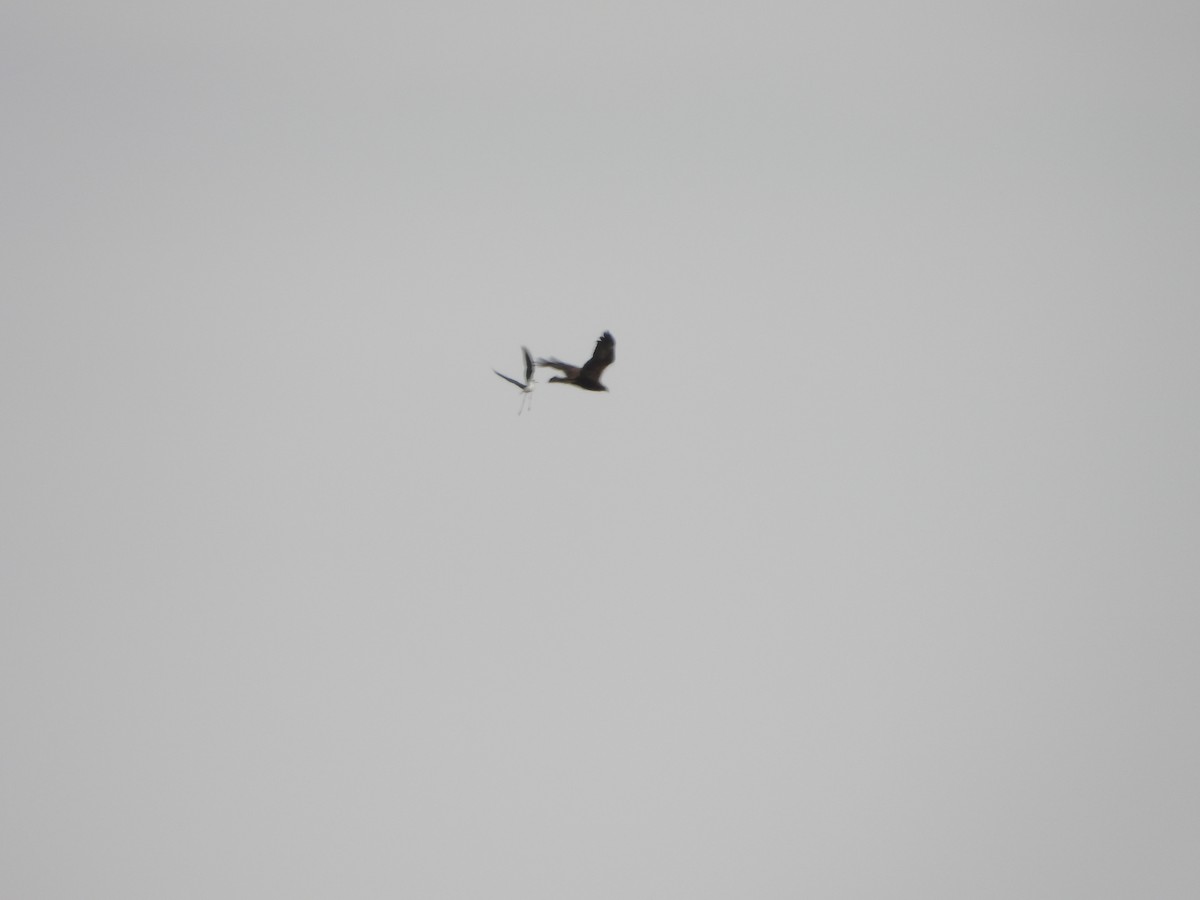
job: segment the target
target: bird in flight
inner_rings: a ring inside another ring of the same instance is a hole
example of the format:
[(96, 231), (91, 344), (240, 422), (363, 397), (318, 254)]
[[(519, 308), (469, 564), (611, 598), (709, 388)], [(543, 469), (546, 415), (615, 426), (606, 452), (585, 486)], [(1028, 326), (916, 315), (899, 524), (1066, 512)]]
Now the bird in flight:
[(525, 410), (527, 400), (530, 410), (532, 406), (532, 399), (533, 383), (532, 377), (534, 366), (532, 358), (527, 348), (522, 347), (525, 361), (525, 379), (524, 383), (492, 369), (498, 376), (520, 388), (522, 393), (521, 406), (518, 412), (518, 416)]
[(600, 381), (601, 374), (615, 359), (615, 341), (611, 333), (606, 331), (597, 341), (591, 359), (581, 367), (572, 366), (553, 358), (540, 358), (535, 365), (550, 367), (560, 370), (565, 375), (552, 377), (548, 381), (572, 384), (588, 391), (605, 391), (609, 390)]

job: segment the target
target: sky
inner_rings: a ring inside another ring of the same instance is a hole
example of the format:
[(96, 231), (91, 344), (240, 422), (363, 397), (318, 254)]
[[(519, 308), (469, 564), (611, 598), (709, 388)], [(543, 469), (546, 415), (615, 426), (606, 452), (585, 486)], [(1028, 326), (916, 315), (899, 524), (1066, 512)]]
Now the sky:
[[(85, 3), (9, 3), (0, 14), (0, 461), (0, 895), (25, 898), (922, 898), (1191, 898), (1200, 894), (1200, 611), (1200, 420), (1200, 125), (1195, 5), (1169, 2), (511, 2)], [(606, 394), (538, 381), (530, 411), (492, 369), (519, 376), (522, 349), (582, 364), (605, 329), (617, 338)]]

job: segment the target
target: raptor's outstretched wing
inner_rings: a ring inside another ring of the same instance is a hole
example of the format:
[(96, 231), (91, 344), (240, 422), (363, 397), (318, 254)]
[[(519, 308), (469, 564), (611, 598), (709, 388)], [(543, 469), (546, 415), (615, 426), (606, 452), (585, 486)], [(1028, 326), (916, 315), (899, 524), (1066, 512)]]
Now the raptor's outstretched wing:
[(570, 378), (574, 378), (578, 376), (581, 368), (564, 363), (556, 358), (539, 358), (536, 363), (537, 366), (554, 368), (561, 371)]
[(597, 340), (592, 357), (581, 369), (582, 377), (598, 382), (605, 368), (615, 360), (615, 338), (607, 331)]

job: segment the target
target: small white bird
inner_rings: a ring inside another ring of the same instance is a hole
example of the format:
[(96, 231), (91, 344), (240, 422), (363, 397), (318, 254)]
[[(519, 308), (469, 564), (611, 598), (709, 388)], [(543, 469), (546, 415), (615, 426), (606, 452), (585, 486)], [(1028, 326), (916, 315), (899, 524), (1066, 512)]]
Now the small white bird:
[(532, 377), (534, 366), (532, 358), (527, 348), (522, 347), (525, 360), (525, 379), (524, 383), (492, 369), (498, 376), (520, 388), (522, 395), (521, 406), (518, 412), (519, 416), (524, 410), (528, 401), (528, 407), (532, 410), (532, 400), (533, 382)]

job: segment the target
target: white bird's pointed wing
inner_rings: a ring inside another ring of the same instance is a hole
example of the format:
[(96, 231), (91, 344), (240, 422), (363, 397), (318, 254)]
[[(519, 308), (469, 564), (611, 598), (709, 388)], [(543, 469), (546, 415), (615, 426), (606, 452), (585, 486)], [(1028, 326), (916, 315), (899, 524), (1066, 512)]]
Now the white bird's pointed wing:
[(495, 370), (493, 370), (498, 376), (524, 390), (527, 386), (527, 385)]

